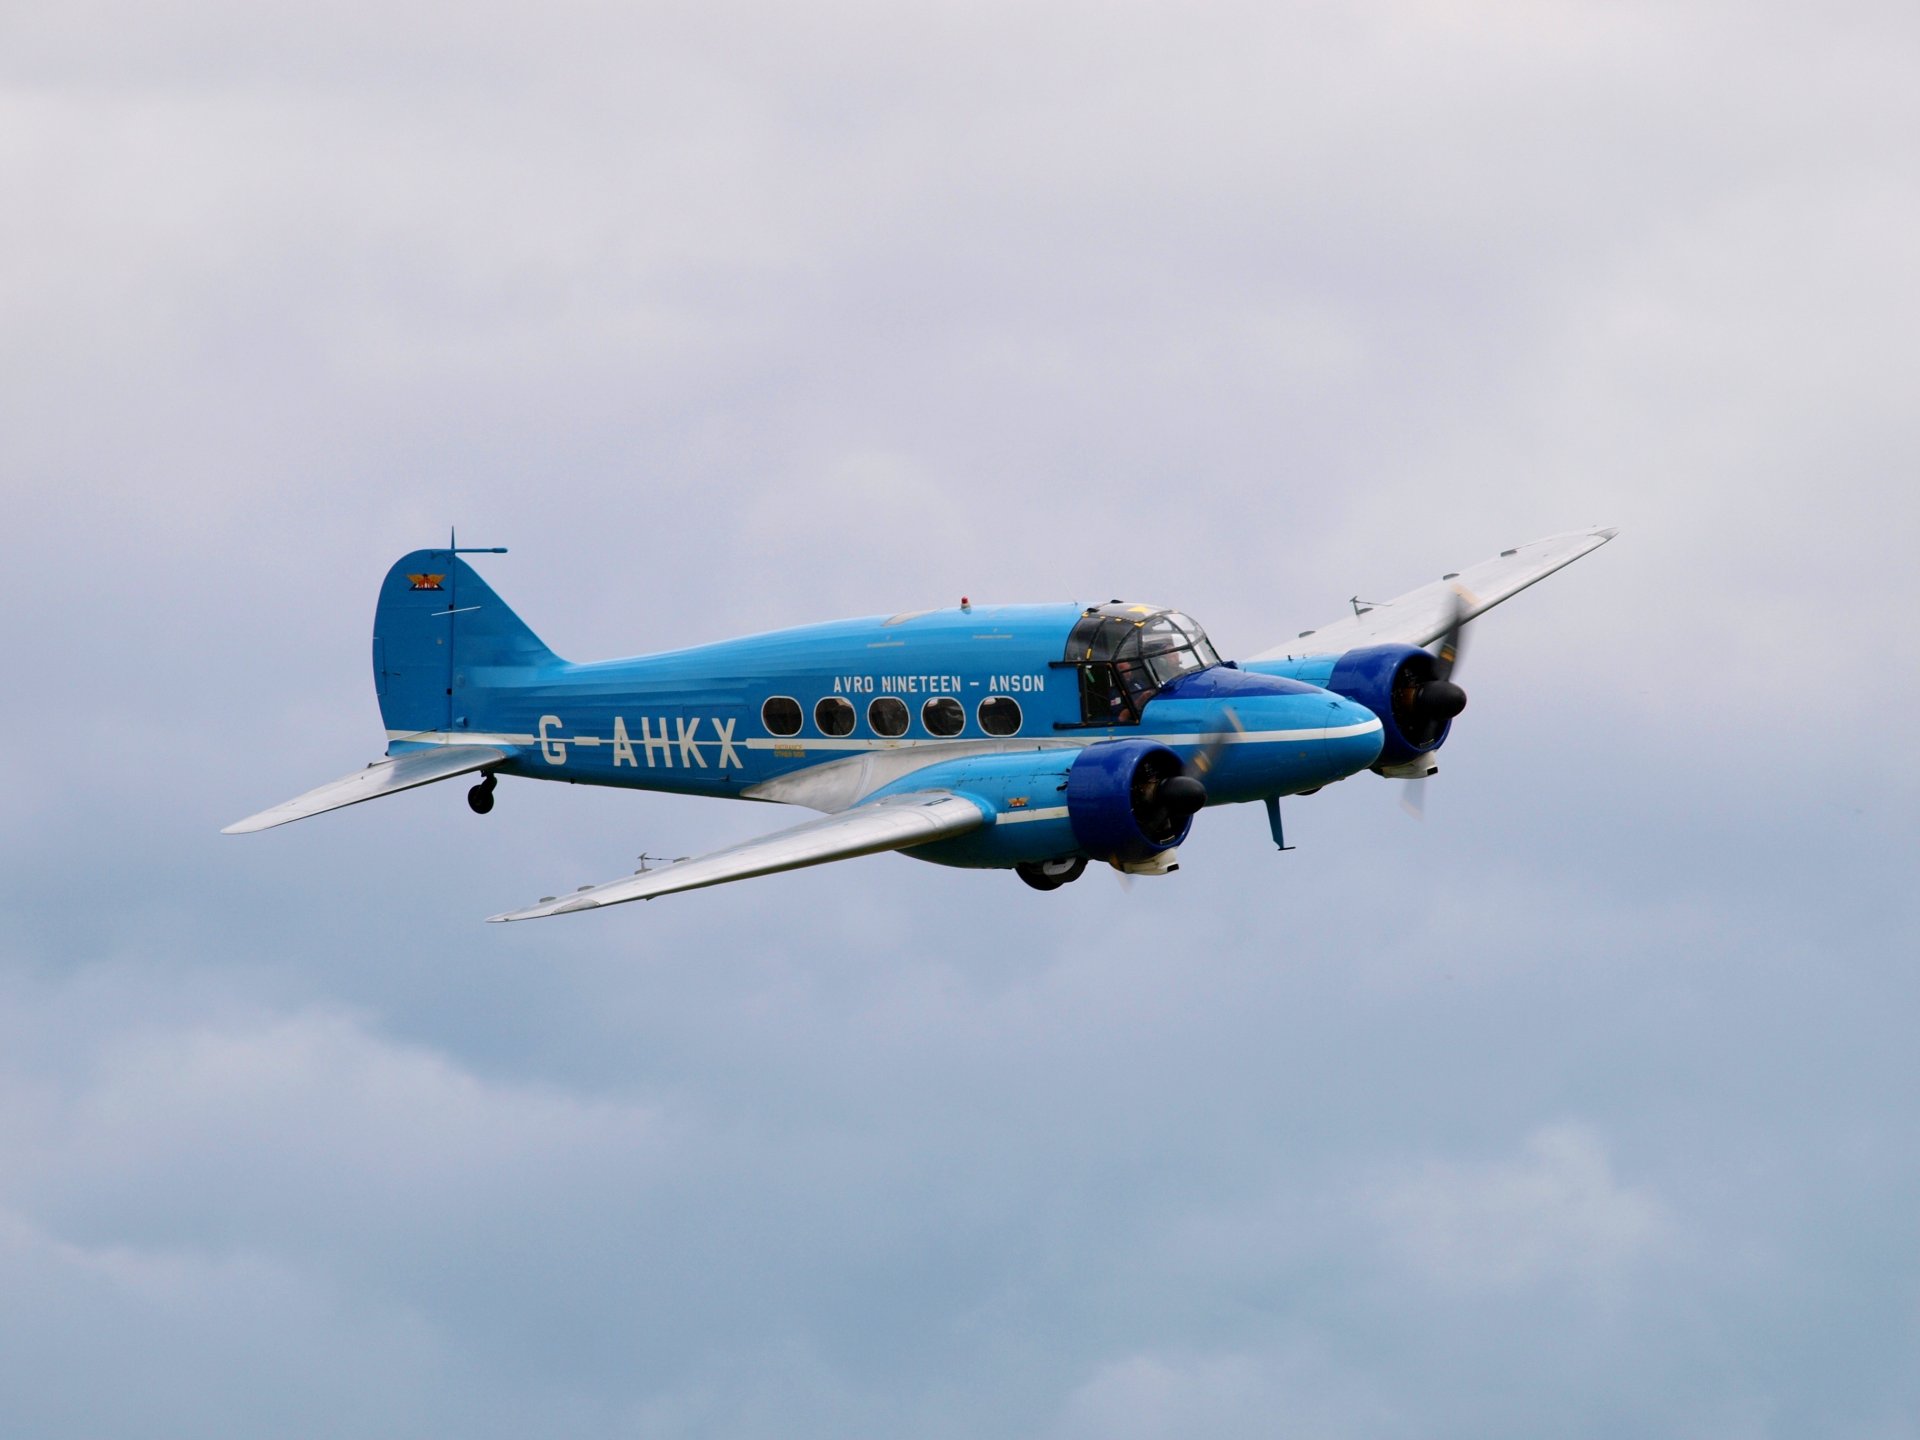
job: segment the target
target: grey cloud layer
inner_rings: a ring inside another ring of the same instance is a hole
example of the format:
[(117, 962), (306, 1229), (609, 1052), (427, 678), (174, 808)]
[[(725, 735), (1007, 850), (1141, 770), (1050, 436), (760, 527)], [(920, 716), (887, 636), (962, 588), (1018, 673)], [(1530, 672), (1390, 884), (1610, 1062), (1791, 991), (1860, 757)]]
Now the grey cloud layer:
[[(1912, 1434), (1916, 1332), (1913, 802), (1899, 719), (1914, 710), (1911, 421), (1916, 23), (1903, 7), (1606, 6), (1169, 9), (1060, 6), (466, 10), (201, 6), (49, 7), (1, 23), (0, 478), (12, 524), (0, 585), (17, 678), (0, 699), (0, 1410), (19, 1434), (1169, 1435)], [(1257, 812), (1206, 815), (1179, 876), (1124, 892), (1098, 875), (1056, 895), (883, 858), (548, 926), (482, 927), (478, 918), (646, 850), (684, 854), (767, 828), (762, 810), (510, 784), (486, 823), (432, 791), (238, 843), (217, 826), (373, 755), (364, 630), (383, 566), (448, 525), (515, 550), (488, 574), (560, 652), (588, 659), (813, 618), (976, 598), (1135, 595), (1183, 604), (1239, 654), (1518, 540), (1584, 523), (1621, 523), (1622, 539), (1477, 626), (1464, 675), (1474, 699), (1418, 827), (1369, 776), (1292, 807), (1298, 853), (1273, 857)]]

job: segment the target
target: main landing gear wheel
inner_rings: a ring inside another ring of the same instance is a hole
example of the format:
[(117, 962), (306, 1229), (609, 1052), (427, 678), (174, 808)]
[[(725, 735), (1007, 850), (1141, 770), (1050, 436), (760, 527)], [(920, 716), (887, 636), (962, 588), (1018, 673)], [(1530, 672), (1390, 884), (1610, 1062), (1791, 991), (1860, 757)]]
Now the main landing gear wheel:
[(494, 804), (494, 792), (497, 786), (497, 777), (489, 772), (481, 782), (470, 788), (467, 795), (467, 799), (470, 809), (475, 813), (481, 815), (489, 814)]
[(1067, 859), (1020, 863), (1014, 867), (1020, 878), (1029, 886), (1041, 891), (1051, 891), (1079, 878), (1088, 864), (1084, 856)]

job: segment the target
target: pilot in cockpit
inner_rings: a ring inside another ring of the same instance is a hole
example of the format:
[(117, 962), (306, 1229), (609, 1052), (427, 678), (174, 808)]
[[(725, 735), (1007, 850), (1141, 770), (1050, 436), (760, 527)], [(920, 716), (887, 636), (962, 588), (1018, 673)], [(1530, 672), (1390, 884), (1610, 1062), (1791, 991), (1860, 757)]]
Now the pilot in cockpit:
[(1201, 629), (1181, 613), (1116, 602), (1086, 608), (1069, 635), (1064, 663), (1078, 668), (1082, 725), (1133, 725), (1140, 722), (1144, 706), (1164, 687), (1188, 673), (1220, 663)]

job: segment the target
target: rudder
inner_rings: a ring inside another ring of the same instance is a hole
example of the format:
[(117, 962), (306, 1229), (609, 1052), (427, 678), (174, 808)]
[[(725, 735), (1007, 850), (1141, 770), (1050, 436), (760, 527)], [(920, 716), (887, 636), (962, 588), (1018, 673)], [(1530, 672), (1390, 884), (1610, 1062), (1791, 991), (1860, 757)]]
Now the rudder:
[(491, 689), (524, 682), (528, 671), (562, 663), (456, 552), (443, 549), (414, 551), (395, 562), (382, 583), (374, 619), (372, 653), (376, 692), (387, 732), (457, 731), (479, 722), (467, 712)]

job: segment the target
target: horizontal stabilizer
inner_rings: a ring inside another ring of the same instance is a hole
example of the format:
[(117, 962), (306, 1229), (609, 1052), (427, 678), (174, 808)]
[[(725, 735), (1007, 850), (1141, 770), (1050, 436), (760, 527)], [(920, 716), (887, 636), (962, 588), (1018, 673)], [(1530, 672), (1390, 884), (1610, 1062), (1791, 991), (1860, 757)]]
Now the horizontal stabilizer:
[(1355, 648), (1382, 644), (1427, 645), (1447, 632), (1456, 619), (1470, 620), (1614, 538), (1615, 528), (1601, 528), (1549, 537), (1504, 551), (1498, 556), (1385, 602), (1353, 601), (1355, 612), (1251, 657), (1255, 662), (1344, 652)]
[(893, 796), (703, 856), (549, 899), (523, 910), (489, 917), (493, 921), (524, 920), (580, 911), (891, 850), (901, 849), (968, 832), (985, 823), (985, 813), (977, 802), (945, 792), (927, 791)]
[(251, 833), (503, 763), (509, 756), (509, 751), (492, 746), (451, 745), (411, 752), (370, 764), (366, 768), (223, 828), (223, 834)]

